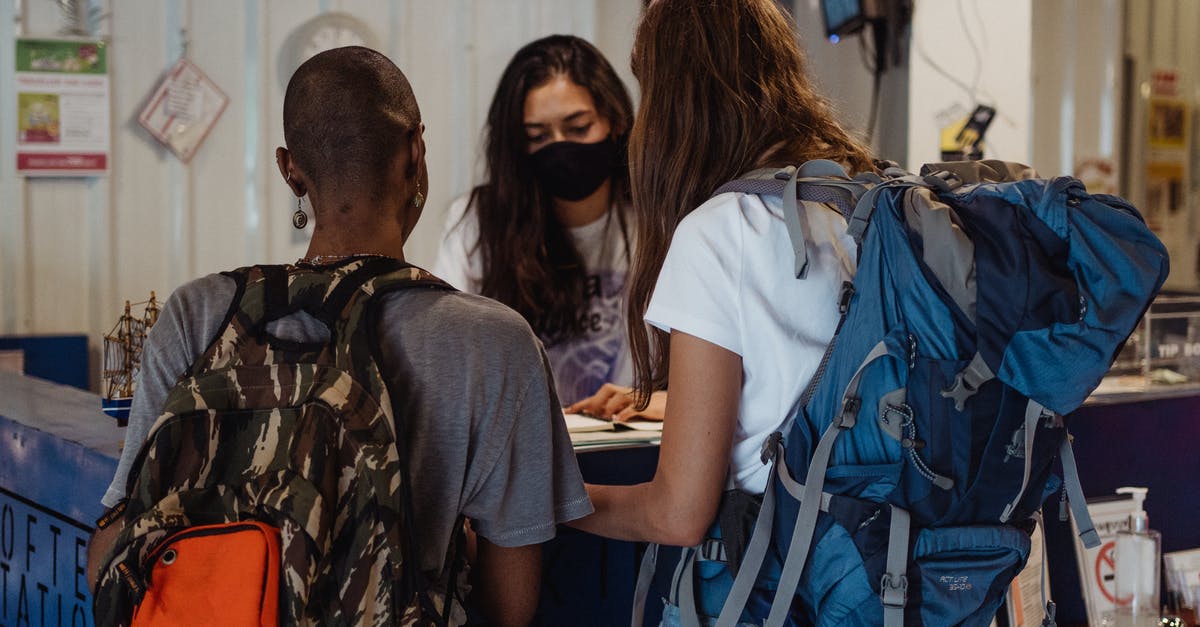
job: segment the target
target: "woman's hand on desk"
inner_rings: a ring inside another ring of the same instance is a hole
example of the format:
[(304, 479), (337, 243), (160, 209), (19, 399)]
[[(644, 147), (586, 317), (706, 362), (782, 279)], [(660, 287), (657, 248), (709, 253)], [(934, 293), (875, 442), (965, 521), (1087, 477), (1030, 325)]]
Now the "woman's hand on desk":
[(652, 393), (648, 406), (642, 410), (637, 410), (632, 388), (606, 383), (593, 396), (575, 403), (566, 408), (567, 413), (582, 413), (619, 422), (624, 422), (636, 418), (662, 421), (665, 414), (667, 391), (659, 391)]

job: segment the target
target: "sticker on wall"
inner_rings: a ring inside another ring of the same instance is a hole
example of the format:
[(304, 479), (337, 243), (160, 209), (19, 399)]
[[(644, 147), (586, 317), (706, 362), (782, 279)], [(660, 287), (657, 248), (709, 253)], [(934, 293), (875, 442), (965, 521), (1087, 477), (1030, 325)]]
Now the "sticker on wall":
[(16, 161), (18, 174), (24, 176), (80, 176), (103, 175), (107, 173), (110, 149), (110, 102), (106, 42), (97, 40), (21, 39), (16, 42)]
[(197, 66), (185, 58), (181, 58), (159, 83), (138, 118), (139, 123), (183, 162), (188, 163), (218, 120), (228, 103), (228, 98), (210, 78)]

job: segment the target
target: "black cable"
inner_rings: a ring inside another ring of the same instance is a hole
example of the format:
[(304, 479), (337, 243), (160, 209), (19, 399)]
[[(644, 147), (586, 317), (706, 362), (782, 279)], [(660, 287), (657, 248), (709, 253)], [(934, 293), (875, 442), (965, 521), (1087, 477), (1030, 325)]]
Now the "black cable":
[(881, 89), (882, 75), (887, 70), (889, 41), (893, 33), (885, 18), (873, 20), (870, 24), (873, 38), (874, 58), (873, 67), (867, 68), (872, 71), (873, 78), (867, 129), (867, 142), (874, 144), (876, 124), (881, 96)]

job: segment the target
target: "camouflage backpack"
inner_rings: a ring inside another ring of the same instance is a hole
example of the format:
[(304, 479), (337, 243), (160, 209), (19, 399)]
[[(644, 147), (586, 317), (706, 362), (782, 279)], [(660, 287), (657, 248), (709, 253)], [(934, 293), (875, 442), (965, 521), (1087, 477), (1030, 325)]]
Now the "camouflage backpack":
[[(113, 509), (126, 522), (106, 560), (94, 599), (97, 625), (127, 625), (150, 582), (148, 558), (169, 535), (184, 528), (246, 520), (262, 521), (280, 529), (279, 618), (284, 625), (427, 625), (446, 621), (450, 605), (428, 590), (414, 551), (412, 508), (406, 450), (393, 408), (397, 392), (380, 373), (380, 345), (377, 336), (380, 294), (404, 288), (450, 288), (423, 270), (386, 258), (356, 258), (332, 268), (257, 266), (225, 273), (237, 281), (237, 293), (216, 339), (173, 388), (131, 470), (123, 510)], [(297, 343), (270, 336), (266, 324), (300, 310), (308, 313), (330, 329), (329, 342)], [(452, 565), (448, 596), (453, 596), (459, 573)]]

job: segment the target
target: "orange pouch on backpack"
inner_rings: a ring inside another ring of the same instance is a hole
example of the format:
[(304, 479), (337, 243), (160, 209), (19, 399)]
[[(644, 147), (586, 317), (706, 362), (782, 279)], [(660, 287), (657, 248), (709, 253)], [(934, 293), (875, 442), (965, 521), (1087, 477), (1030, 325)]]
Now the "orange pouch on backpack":
[(192, 527), (174, 534), (157, 546), (148, 557), (144, 571), (148, 587), (133, 616), (132, 627), (210, 625), (237, 627), (278, 626), (279, 571), (281, 567), (279, 529), (255, 520), (231, 523)]

